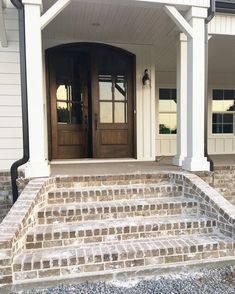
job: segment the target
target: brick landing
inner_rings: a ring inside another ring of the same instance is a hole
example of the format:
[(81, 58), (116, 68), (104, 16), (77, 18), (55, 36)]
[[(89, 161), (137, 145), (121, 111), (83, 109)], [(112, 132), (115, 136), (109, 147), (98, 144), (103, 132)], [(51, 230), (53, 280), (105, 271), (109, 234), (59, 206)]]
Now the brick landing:
[(219, 194), (197, 176), (191, 174), (176, 172), (169, 172), (124, 174), (89, 176), (64, 176), (33, 180), (26, 187), (18, 200), (0, 226), (0, 266), (1, 284), (18, 284), (59, 279), (80, 278), (91, 275), (96, 276), (108, 274), (116, 275), (126, 271), (156, 269), (164, 266), (189, 265), (215, 261), (220, 262), (234, 259), (234, 238), (235, 208)]

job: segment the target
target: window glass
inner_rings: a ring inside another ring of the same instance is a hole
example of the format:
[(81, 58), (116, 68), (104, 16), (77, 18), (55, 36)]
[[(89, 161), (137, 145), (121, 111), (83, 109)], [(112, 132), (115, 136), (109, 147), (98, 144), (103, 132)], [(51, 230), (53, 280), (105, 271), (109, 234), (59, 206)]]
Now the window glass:
[(112, 123), (113, 121), (112, 104), (112, 102), (100, 102), (100, 123)]
[(176, 114), (177, 108), (176, 93), (176, 89), (160, 89), (159, 92), (159, 133), (162, 134), (176, 134), (177, 122), (177, 118)]
[(172, 113), (160, 113), (159, 116), (159, 130), (160, 134), (176, 134), (176, 120), (177, 122), (176, 114)]
[(69, 104), (66, 102), (57, 102), (57, 119), (58, 123), (69, 123), (70, 121), (70, 111)]
[(65, 100), (63, 101), (67, 100), (67, 90), (65, 85), (59, 85), (59, 87), (57, 89), (56, 96), (58, 100)]
[(116, 102), (114, 105), (114, 122), (117, 123), (125, 123), (126, 121), (126, 113), (125, 109), (126, 103), (122, 103)]
[(101, 75), (99, 78), (99, 90), (100, 100), (112, 100), (112, 76), (108, 75)]
[(217, 134), (221, 134), (225, 133), (226, 134), (233, 133), (234, 131), (234, 127), (235, 105), (235, 90), (225, 90), (215, 89), (217, 90), (213, 90), (212, 112), (212, 133)]
[(115, 79), (114, 92), (114, 99), (117, 100), (126, 100), (126, 84), (125, 77), (123, 76), (119, 76)]

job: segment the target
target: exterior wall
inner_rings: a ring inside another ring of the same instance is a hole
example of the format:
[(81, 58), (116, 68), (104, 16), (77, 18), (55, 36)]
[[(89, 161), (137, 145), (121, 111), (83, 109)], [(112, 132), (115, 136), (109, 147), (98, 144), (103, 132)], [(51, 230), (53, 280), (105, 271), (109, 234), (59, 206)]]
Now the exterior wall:
[(20, 86), (20, 76), (19, 53), (18, 28), (17, 11), (14, 9), (5, 9), (4, 12), (5, 23), (7, 32), (8, 42), (8, 47), (2, 47), (0, 42), (0, 171), (8, 170), (13, 162), (21, 157), (22, 157), (22, 134), (21, 109)]
[(234, 15), (225, 14), (219, 13), (217, 13), (208, 26), (208, 30), (209, 34), (229, 35), (235, 35), (235, 19)]
[(176, 88), (176, 72), (156, 72), (156, 105), (155, 103), (156, 110), (155, 108), (156, 114), (156, 125), (155, 134), (156, 138), (155, 143), (155, 148), (156, 156), (172, 156), (176, 155), (176, 135), (174, 134), (159, 134), (159, 125), (158, 116), (159, 110), (158, 112), (159, 106), (158, 108), (159, 102), (159, 89), (162, 88)]
[(212, 90), (215, 89), (235, 89), (235, 74), (227, 73), (224, 73), (220, 74), (211, 74), (209, 77), (208, 98), (209, 102), (208, 113), (209, 111), (208, 122), (208, 149), (210, 154), (235, 154), (235, 133), (233, 134), (212, 134), (212, 121), (211, 123), (212, 117), (211, 113), (212, 103)]
[[(212, 134), (212, 94), (212, 89), (235, 89), (235, 74), (229, 73), (209, 73), (208, 100), (208, 150), (209, 154), (235, 154), (235, 134)], [(176, 135), (160, 135), (158, 127), (158, 110), (159, 92), (159, 88), (176, 88), (176, 72), (156, 72), (156, 142), (156, 156), (174, 156), (176, 153)]]
[[(137, 160), (155, 160), (155, 106), (155, 77), (154, 54), (153, 47), (144, 45), (112, 44), (108, 44), (110, 45), (122, 48), (136, 55), (136, 132), (137, 140), (136, 138), (137, 150)], [(149, 70), (151, 81), (151, 86), (146, 88), (142, 86), (142, 79), (145, 69)], [(44, 40), (44, 44), (45, 48), (49, 48), (63, 44), (63, 42), (58, 42), (51, 40), (48, 42)], [(74, 42), (79, 42), (79, 40), (74, 40)], [(44, 95), (46, 98), (46, 91)]]

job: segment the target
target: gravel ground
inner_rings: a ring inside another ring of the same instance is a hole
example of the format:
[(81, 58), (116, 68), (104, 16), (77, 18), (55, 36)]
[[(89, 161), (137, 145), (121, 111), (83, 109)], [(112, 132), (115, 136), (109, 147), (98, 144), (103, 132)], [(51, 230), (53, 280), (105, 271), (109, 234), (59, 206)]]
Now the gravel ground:
[(115, 282), (107, 282), (87, 283), (63, 285), (63, 284), (50, 288), (42, 290), (37, 290), (22, 292), (20, 293), (31, 294), (66, 294), (64, 293), (73, 294), (147, 294), (235, 294), (235, 267), (224, 267), (217, 269), (206, 269), (184, 274), (185, 273), (174, 275), (165, 275), (149, 279), (137, 280), (132, 280), (124, 282), (117, 281)]

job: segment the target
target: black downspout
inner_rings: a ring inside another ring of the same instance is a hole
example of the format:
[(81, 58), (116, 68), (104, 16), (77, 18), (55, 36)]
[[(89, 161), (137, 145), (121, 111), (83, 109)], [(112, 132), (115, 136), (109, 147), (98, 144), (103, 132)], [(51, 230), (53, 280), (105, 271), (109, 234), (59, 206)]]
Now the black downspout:
[(11, 180), (13, 199), (14, 204), (18, 198), (18, 187), (16, 182), (18, 177), (18, 167), (26, 163), (29, 159), (29, 141), (28, 118), (28, 108), (27, 85), (26, 61), (25, 31), (25, 21), (24, 6), (21, 0), (11, 0), (12, 4), (18, 9), (19, 27), (19, 36), (20, 58), (21, 80), (21, 94), (22, 112), (23, 146), (23, 157), (12, 164), (11, 169)]
[(208, 160), (210, 163), (210, 171), (214, 171), (214, 163), (208, 153), (208, 23), (211, 21), (215, 14), (215, 0), (211, 0), (210, 7), (209, 11), (208, 16), (205, 21), (205, 122), (204, 127), (205, 125), (204, 134), (204, 155)]

